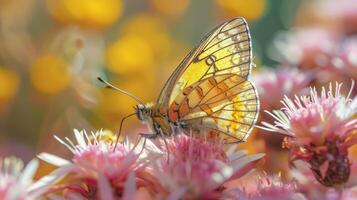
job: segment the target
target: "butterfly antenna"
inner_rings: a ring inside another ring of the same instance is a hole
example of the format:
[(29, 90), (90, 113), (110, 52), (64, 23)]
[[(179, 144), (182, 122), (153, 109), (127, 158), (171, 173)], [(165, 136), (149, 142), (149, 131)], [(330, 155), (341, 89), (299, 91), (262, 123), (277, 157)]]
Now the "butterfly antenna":
[(106, 85), (106, 88), (112, 89), (122, 93), (130, 97), (140, 104), (144, 104), (143, 101), (142, 101), (132, 94), (128, 92), (118, 88), (106, 81), (100, 77), (97, 77), (97, 79), (101, 82)]

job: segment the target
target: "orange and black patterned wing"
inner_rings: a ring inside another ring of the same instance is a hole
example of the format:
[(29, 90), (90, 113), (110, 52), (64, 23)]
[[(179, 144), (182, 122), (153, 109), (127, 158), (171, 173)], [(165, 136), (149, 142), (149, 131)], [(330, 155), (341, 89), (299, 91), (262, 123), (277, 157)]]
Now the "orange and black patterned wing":
[(255, 87), (248, 79), (252, 65), (252, 56), (251, 41), (248, 27), (246, 21), (242, 18), (237, 18), (223, 24), (215, 29), (202, 40), (200, 45), (193, 50), (184, 60), (172, 75), (162, 91), (158, 101), (160, 113), (167, 116), (170, 121), (176, 121), (185, 123), (190, 130), (205, 130), (212, 135), (215, 135), (229, 143), (244, 141), (246, 139), (255, 123), (259, 107), (258, 99)]
[(169, 119), (179, 119), (180, 122), (184, 122), (187, 126), (193, 130), (203, 130), (212, 136), (217, 137), (223, 140), (227, 143), (232, 143), (245, 141), (256, 121), (259, 108), (259, 102), (255, 87), (251, 82), (235, 74), (224, 74), (220, 75), (217, 75), (206, 78), (192, 85), (185, 88), (181, 94), (179, 94), (171, 105), (169, 111)]
[(186, 87), (199, 82), (208, 77), (223, 74), (236, 74), (246, 80), (251, 70), (252, 62), (252, 56), (251, 41), (248, 27), (244, 18), (237, 18), (224, 23), (216, 28), (203, 38), (199, 45), (190, 52), (170, 77), (160, 94), (157, 104), (162, 108), (164, 112), (167, 112), (168, 107), (172, 104), (174, 100), (182, 91)]

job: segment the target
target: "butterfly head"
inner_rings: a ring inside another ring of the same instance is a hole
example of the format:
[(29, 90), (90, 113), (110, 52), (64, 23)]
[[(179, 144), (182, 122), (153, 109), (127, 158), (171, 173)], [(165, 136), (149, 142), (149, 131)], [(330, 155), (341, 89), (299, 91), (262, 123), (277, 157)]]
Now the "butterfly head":
[(140, 104), (138, 104), (138, 105), (134, 107), (138, 118), (141, 121), (147, 121), (147, 119), (151, 117), (152, 110), (150, 105)]

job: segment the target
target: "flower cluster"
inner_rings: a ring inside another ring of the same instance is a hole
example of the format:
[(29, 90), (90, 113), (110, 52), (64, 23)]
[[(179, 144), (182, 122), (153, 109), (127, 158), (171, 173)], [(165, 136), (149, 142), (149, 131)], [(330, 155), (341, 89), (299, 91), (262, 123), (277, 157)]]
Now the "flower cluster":
[(61, 143), (67, 147), (73, 154), (72, 158), (68, 160), (53, 154), (45, 153), (38, 154), (39, 158), (57, 167), (49, 176), (52, 184), (49, 184), (45, 191), (45, 195), (52, 198), (81, 199), (140, 199), (144, 198), (161, 199), (171, 198), (175, 199), (206, 198), (213, 198), (223, 197), (231, 188), (224, 185), (238, 179), (253, 169), (264, 154), (247, 155), (242, 151), (235, 151), (236, 145), (227, 151), (222, 143), (213, 143), (202, 139), (191, 137), (181, 134), (168, 140), (167, 149), (163, 148), (162, 145), (156, 145), (149, 140), (140, 140), (136, 143), (131, 143), (127, 138), (117, 143), (110, 131), (99, 131), (89, 134), (85, 131), (74, 130), (75, 142), (67, 138), (64, 140), (54, 137)]
[(43, 195), (49, 188), (49, 185), (57, 179), (51, 176), (45, 177), (35, 182), (33, 179), (39, 165), (39, 160), (35, 159), (29, 162), (25, 168), (23, 162), (19, 159), (15, 157), (6, 157), (0, 160), (0, 199), (7, 200), (32, 200), (37, 199)]
[(157, 168), (154, 172), (165, 190), (171, 195), (177, 195), (176, 199), (191, 199), (202, 198), (206, 199), (211, 198), (222, 198), (231, 189), (225, 185), (230, 181), (238, 179), (253, 169), (255, 164), (263, 157), (263, 154), (257, 154), (248, 156), (245, 152), (232, 150), (225, 152), (222, 143), (211, 143), (207, 141), (202, 141), (202, 139), (192, 138), (185, 135), (180, 135), (168, 141), (168, 147), (167, 151), (169, 155), (169, 160), (162, 160), (157, 163)]
[(63, 196), (67, 198), (102, 199), (116, 199), (117, 195), (124, 198), (133, 195), (127, 192), (136, 190), (136, 185), (148, 187), (151, 183), (149, 174), (144, 170), (148, 160), (140, 157), (142, 154), (139, 149), (140, 144), (134, 146), (126, 140), (122, 142), (115, 143), (111, 137), (105, 136), (106, 132), (100, 131), (94, 133), (88, 134), (84, 131), (73, 130), (76, 139), (76, 143), (71, 142), (67, 137), (66, 142), (56, 137), (58, 141), (66, 146), (73, 154), (72, 159), (67, 160), (52, 154), (44, 153), (39, 154), (39, 158), (58, 167), (57, 171), (61, 171), (61, 173), (57, 173), (59, 179), (64, 177), (65, 181), (51, 188), (51, 192), (62, 192)]
[(331, 84), (328, 92), (323, 87), (320, 96), (315, 89), (311, 89), (310, 94), (306, 96), (296, 97), (294, 101), (286, 97), (283, 102), (284, 108), (280, 111), (274, 111), (274, 113), (269, 113), (276, 121), (274, 125), (263, 122), (267, 130), (278, 132), (291, 136), (286, 138), (284, 145), (290, 150), (290, 161), (301, 159), (309, 163), (318, 181), (325, 185), (330, 186), (338, 185), (344, 183), (348, 180), (350, 172), (350, 162), (348, 158), (348, 148), (357, 143), (357, 138), (354, 132), (357, 128), (357, 120), (352, 117), (357, 111), (357, 98), (350, 99), (349, 96), (344, 97), (340, 94), (341, 84), (336, 83), (335, 90)]

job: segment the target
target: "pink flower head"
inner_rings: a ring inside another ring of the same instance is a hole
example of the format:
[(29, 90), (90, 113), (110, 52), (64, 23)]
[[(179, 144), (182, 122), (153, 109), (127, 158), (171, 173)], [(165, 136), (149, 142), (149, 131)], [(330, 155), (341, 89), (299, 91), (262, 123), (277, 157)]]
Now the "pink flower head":
[(332, 58), (332, 62), (333, 66), (336, 70), (335, 71), (349, 78), (354, 78), (352, 79), (357, 80), (357, 36), (353, 36), (345, 39), (343, 43), (342, 42), (341, 47), (334, 57)]
[(326, 193), (326, 195), (325, 200), (348, 200), (357, 199), (357, 186), (353, 186), (355, 187), (345, 188), (341, 191), (338, 191), (334, 189), (332, 189)]
[(277, 199), (292, 200), (306, 200), (303, 194), (298, 192), (298, 184), (295, 180), (283, 182), (281, 175), (269, 176), (265, 174), (263, 176), (259, 175), (258, 177), (249, 177), (250, 179), (254, 179), (254, 183), (247, 191), (246, 187), (247, 183), (243, 182), (243, 187), (236, 189), (230, 190), (227, 194), (227, 198), (231, 199), (248, 200), (273, 200)]
[(133, 196), (137, 186), (145, 186), (146, 183), (149, 183), (150, 176), (144, 171), (146, 160), (140, 157), (140, 147), (142, 150), (142, 145), (137, 148), (126, 140), (118, 143), (116, 147), (114, 141), (105, 139), (103, 131), (99, 131), (90, 135), (83, 131), (73, 130), (78, 144), (75, 144), (66, 138), (67, 143), (57, 137), (56, 138), (58, 141), (66, 146), (73, 154), (73, 158), (69, 161), (51, 154), (42, 153), (38, 156), (43, 160), (59, 167), (56, 172), (58, 178), (66, 176), (66, 180), (64, 184), (59, 185), (53, 188), (54, 191), (61, 190), (67, 198), (71, 198), (90, 199), (94, 198), (103, 199), (116, 199), (125, 195)]
[(52, 183), (53, 179), (49, 177), (44, 177), (37, 181), (33, 181), (33, 177), (37, 170), (39, 164), (38, 160), (35, 159), (29, 162), (27, 166), (23, 169), (23, 162), (15, 157), (8, 157), (0, 160), (0, 200), (33, 200), (38, 199), (48, 190), (48, 186)]
[(357, 98), (351, 99), (349, 94), (346, 98), (340, 94), (342, 84), (336, 83), (334, 91), (331, 83), (328, 92), (323, 87), (320, 96), (315, 89), (311, 89), (310, 95), (306, 96), (296, 97), (294, 101), (286, 97), (282, 102), (284, 106), (281, 111), (273, 111), (273, 113), (267, 112), (276, 120), (273, 125), (269, 123), (263, 122), (264, 127), (260, 127), (266, 130), (283, 133), (289, 136), (286, 140), (284, 145), (290, 149), (290, 157), (291, 161), (300, 159), (308, 162), (315, 176), (320, 183), (329, 186), (337, 185), (347, 181), (350, 173), (350, 164), (347, 155), (347, 149), (351, 146), (357, 143), (357, 139), (354, 133), (357, 127), (357, 120), (352, 117), (357, 111)]
[(336, 49), (340, 40), (340, 36), (337, 34), (321, 28), (316, 28), (312, 28), (298, 29), (292, 32), (281, 33), (274, 42), (274, 45), (277, 50), (277, 59), (281, 60), (290, 64), (296, 65), (304, 69), (309, 69), (317, 67), (321, 67), (325, 66), (329, 61), (329, 57)]
[(250, 199), (255, 200), (273, 200), (277, 199), (296, 200), (306, 200), (305, 196), (302, 194), (298, 192), (298, 186), (296, 182), (294, 180), (292, 181), (283, 182), (280, 175), (276, 175), (278, 176), (271, 176), (263, 177), (259, 180), (258, 185), (257, 193)]
[(256, 194), (254, 199), (258, 200), (259, 199), (265, 200), (284, 199), (305, 199), (299, 196), (303, 196), (295, 191), (297, 190), (297, 186), (296, 182), (292, 181), (288, 182), (283, 182), (280, 175), (276, 175), (278, 176), (269, 176), (260, 178), (258, 184), (258, 188), (257, 190), (258, 194)]
[[(299, 162), (296, 164), (299, 165), (299, 170), (296, 169), (292, 169), (290, 174), (294, 180), (298, 183), (298, 191), (303, 194), (309, 199), (320, 200), (340, 200), (357, 199), (357, 188), (355, 183), (351, 183), (350, 179), (348, 184), (344, 184), (343, 187), (335, 188), (325, 187), (317, 182), (312, 171), (307, 167), (305, 163)], [(351, 168), (352, 173), (357, 168)], [(354, 178), (354, 174), (351, 174), (351, 179)]]
[(175, 197), (175, 199), (185, 198), (190, 199), (200, 198), (205, 199), (215, 199), (221, 197), (225, 188), (224, 184), (230, 181), (238, 178), (242, 176), (252, 169), (253, 169), (257, 161), (264, 155), (258, 154), (250, 156), (246, 156), (244, 152), (240, 151), (226, 154), (221, 143), (213, 143), (200, 139), (191, 137), (181, 134), (168, 141), (168, 146), (169, 160), (162, 160), (158, 162), (157, 166), (154, 170), (154, 173), (166, 191), (166, 194), (161, 194), (161, 196)]
[[(262, 71), (255, 76), (253, 76), (254, 82), (258, 90), (260, 101), (261, 111), (260, 120), (268, 122), (273, 123), (273, 121), (268, 114), (261, 112), (264, 110), (273, 110), (278, 109), (282, 106), (280, 101), (284, 96), (293, 97), (297, 93), (301, 93), (305, 92), (311, 79), (311, 74), (300, 70), (298, 68), (284, 67), (280, 67), (276, 69), (270, 69)], [(266, 165), (265, 170), (270, 172), (274, 170), (274, 172), (284, 171), (288, 170), (288, 165), (281, 165), (277, 168), (273, 163), (281, 159), (281, 156), (277, 156), (282, 154), (281, 144), (283, 140), (284, 136), (277, 134), (267, 134), (261, 130), (257, 136), (263, 138), (267, 147), (266, 152), (267, 158), (265, 164)], [(285, 151), (283, 155), (286, 155)]]
[(303, 89), (307, 87), (311, 79), (310, 74), (301, 71), (295, 68), (281, 67), (275, 70), (271, 69), (262, 71), (253, 77), (255, 85), (256, 85), (259, 93), (260, 101), (262, 110), (272, 110), (280, 108), (280, 101), (285, 95), (289, 97), (293, 96), (295, 94)]
[(326, 0), (324, 1), (316, 1), (319, 2), (312, 5), (316, 5), (315, 6), (314, 10), (319, 10), (319, 17), (324, 19), (329, 22), (330, 25), (334, 23), (336, 23), (338, 27), (336, 27), (342, 29), (343, 32), (350, 33), (356, 33), (357, 31), (356, 24), (357, 26), (357, 8), (356, 1), (354, 0), (341, 0), (337, 2), (333, 0)]

